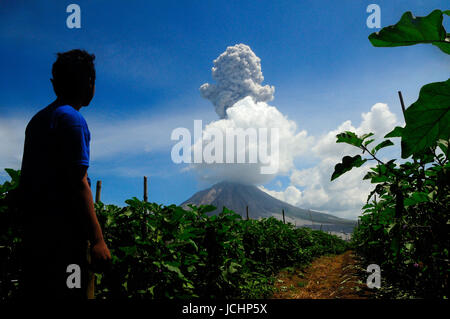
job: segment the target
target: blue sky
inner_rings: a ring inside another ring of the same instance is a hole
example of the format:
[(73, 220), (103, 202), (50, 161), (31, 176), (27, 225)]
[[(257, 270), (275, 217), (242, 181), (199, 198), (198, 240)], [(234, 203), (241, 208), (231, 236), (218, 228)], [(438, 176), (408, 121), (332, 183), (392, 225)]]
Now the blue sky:
[[(200, 96), (199, 86), (211, 81), (212, 61), (229, 46), (241, 43), (248, 44), (261, 60), (264, 84), (275, 85), (275, 99), (270, 103), (310, 135), (319, 136), (337, 128), (344, 121), (349, 120), (356, 125), (361, 122), (361, 115), (379, 102), (388, 104), (391, 111), (402, 119), (396, 91), (401, 90), (408, 105), (416, 100), (421, 86), (428, 82), (447, 80), (450, 60), (433, 46), (417, 46), (405, 48), (373, 48), (367, 39), (368, 35), (377, 30), (366, 28), (366, 6), (373, 2), (381, 6), (381, 25), (385, 26), (396, 23), (403, 12), (410, 10), (417, 16), (425, 15), (437, 8), (448, 9), (448, 1), (428, 0), (388, 1), (320, 0), (298, 1), (39, 1), (0, 1), (0, 71), (0, 125), (5, 125), (3, 141), (9, 142), (24, 139), (20, 134), (33, 114), (53, 101), (54, 95), (50, 84), (51, 68), (56, 53), (75, 48), (83, 48), (95, 54), (97, 73), (96, 94), (90, 106), (81, 110), (90, 127), (92, 135), (92, 159), (89, 175), (93, 181), (103, 180), (103, 202), (119, 204), (133, 196), (142, 197), (142, 175), (149, 175), (149, 200), (165, 204), (180, 203), (208, 184), (199, 180), (193, 172), (181, 172), (183, 166), (173, 164), (170, 157), (171, 142), (169, 132), (177, 126), (191, 127), (195, 118), (207, 123), (218, 119), (211, 103)], [(0, 164), (19, 169), (21, 146), (17, 143), (2, 149)], [(81, 29), (68, 29), (65, 22), (68, 15), (66, 8), (71, 2), (81, 6)], [(289, 177), (281, 176), (264, 186), (278, 191), (289, 185)], [(300, 159), (295, 163), (298, 169), (314, 165), (314, 159)], [(107, 140), (95, 144), (95, 138), (100, 135), (113, 136), (118, 142)]]

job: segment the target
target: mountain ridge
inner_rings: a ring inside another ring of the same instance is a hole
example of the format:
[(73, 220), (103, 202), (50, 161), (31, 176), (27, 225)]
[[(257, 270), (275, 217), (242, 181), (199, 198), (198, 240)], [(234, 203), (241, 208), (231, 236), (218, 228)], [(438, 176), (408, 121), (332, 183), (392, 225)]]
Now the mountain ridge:
[(337, 217), (333, 215), (314, 211), (297, 207), (277, 199), (253, 185), (224, 181), (213, 185), (209, 188), (199, 191), (181, 204), (182, 207), (188, 208), (187, 204), (200, 205), (212, 205), (218, 208), (209, 214), (216, 214), (222, 211), (222, 207), (225, 207), (236, 212), (245, 218), (247, 205), (249, 210), (249, 217), (255, 219), (274, 216), (280, 220), (284, 208), (286, 220), (291, 222), (299, 226), (303, 226), (330, 231), (340, 231), (348, 233), (353, 231), (356, 221), (349, 220)]

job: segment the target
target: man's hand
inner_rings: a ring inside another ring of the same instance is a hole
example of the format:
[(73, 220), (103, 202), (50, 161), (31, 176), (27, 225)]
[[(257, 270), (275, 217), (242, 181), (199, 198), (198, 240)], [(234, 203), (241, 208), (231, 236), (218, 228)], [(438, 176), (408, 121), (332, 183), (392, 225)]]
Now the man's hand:
[(94, 263), (96, 261), (108, 261), (111, 259), (111, 255), (109, 250), (105, 242), (103, 240), (93, 245), (93, 246), (91, 250), (91, 255), (93, 259)]
[(97, 218), (94, 206), (91, 189), (87, 177), (87, 167), (82, 165), (75, 168), (71, 173), (72, 183), (74, 187), (73, 192), (76, 194), (79, 205), (80, 212), (84, 215), (90, 242), (91, 240), (91, 267), (96, 272), (106, 271), (110, 267), (111, 254), (104, 240), (101, 228)]
[(92, 267), (95, 272), (100, 272), (105, 271), (109, 268), (110, 264), (111, 256), (110, 252), (104, 240), (101, 240), (94, 244), (93, 245), (91, 249), (91, 259), (92, 257), (91, 263)]

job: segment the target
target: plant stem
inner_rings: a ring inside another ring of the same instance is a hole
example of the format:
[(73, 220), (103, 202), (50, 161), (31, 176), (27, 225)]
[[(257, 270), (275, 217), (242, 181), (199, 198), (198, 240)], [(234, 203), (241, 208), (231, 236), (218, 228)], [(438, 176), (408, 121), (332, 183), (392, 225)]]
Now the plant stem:
[(369, 155), (373, 157), (373, 159), (377, 161), (379, 164), (384, 165), (386, 164), (380, 160), (373, 154), (363, 145), (361, 145), (361, 149), (362, 147), (363, 151), (366, 151)]

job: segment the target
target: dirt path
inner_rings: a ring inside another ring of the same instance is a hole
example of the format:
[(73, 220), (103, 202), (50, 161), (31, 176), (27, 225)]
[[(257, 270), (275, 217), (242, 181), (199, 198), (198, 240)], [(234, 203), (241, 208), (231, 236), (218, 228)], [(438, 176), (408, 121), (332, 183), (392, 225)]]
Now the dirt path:
[(273, 298), (278, 299), (366, 299), (371, 293), (358, 275), (360, 267), (355, 257), (350, 250), (340, 255), (332, 256), (322, 256), (312, 262), (310, 266), (304, 269), (292, 269), (284, 270), (279, 273), (275, 281), (275, 285), (276, 291)]

